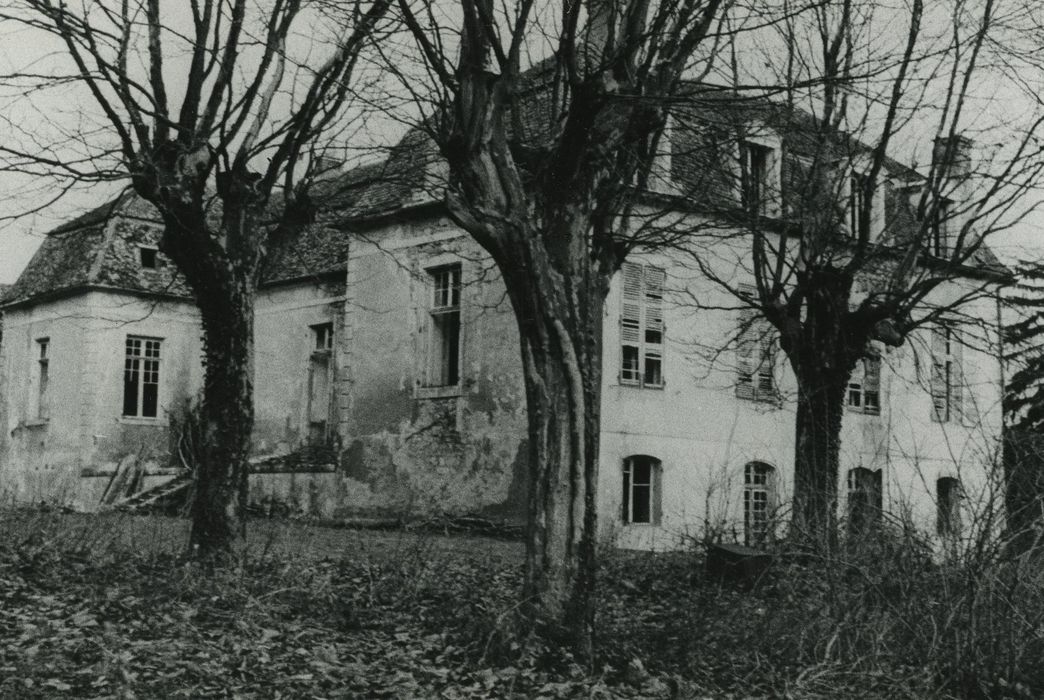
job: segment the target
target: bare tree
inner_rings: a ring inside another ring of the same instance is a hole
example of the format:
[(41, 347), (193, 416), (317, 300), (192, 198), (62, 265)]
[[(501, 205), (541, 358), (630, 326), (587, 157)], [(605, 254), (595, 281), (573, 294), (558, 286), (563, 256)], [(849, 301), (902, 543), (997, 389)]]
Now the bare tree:
[[(714, 209), (725, 223), (695, 234), (685, 243), (703, 273), (727, 291), (737, 304), (768, 320), (798, 382), (792, 531), (813, 547), (829, 546), (835, 535), (841, 429), (848, 383), (857, 363), (867, 357), (874, 341), (898, 347), (919, 327), (961, 318), (961, 309), (977, 298), (993, 295), (1010, 277), (989, 250), (987, 243), (1027, 211), (1020, 202), (1042, 172), (1041, 152), (1034, 139), (1042, 122), (1038, 112), (1002, 131), (978, 131), (986, 140), (977, 151), (967, 135), (982, 126), (982, 116), (969, 107), (983, 81), (1012, 76), (1011, 67), (986, 56), (998, 40), (994, 3), (961, 3), (947, 12), (915, 0), (900, 8), (881, 8), (878, 3), (847, 1), (815, 4), (768, 28), (756, 50), (774, 56), (775, 70), (753, 77), (735, 57), (728, 77), (732, 99), (679, 112), (678, 138), (695, 151), (713, 148), (725, 165), (717, 176), (735, 196), (724, 204), (706, 201), (707, 183), (699, 182), (686, 194)], [(769, 193), (757, 131), (763, 128), (777, 137), (784, 173)], [(921, 173), (890, 159), (888, 151), (927, 141), (932, 156)], [(751, 286), (711, 263), (724, 238), (737, 256)]]
[[(275, 191), (282, 189), (281, 226), (309, 219), (306, 191), (309, 158), (338, 125), (350, 97), (361, 50), (382, 25), (391, 0), (315, 3), (298, 0), (261, 2), (205, 0), (164, 4), (159, 0), (125, 0), (120, 3), (69, 3), (62, 0), (10, 0), (0, 10), (1, 19), (57, 39), (58, 51), (6, 79), (25, 95), (77, 86), (85, 88), (101, 116), (74, 144), (40, 144), (40, 150), (3, 144), (7, 170), (53, 176), (57, 171), (71, 180), (128, 178), (134, 191), (158, 209), (164, 226), (160, 246), (185, 276), (201, 313), (205, 345), (205, 380), (202, 411), (204, 447), (196, 478), (190, 544), (206, 559), (225, 558), (241, 528), (241, 509), (245, 505), (248, 451), (253, 422), (253, 308), (259, 273), (273, 228), (265, 218)], [(337, 27), (327, 46), (317, 42), (295, 52), (292, 45), (323, 27)]]
[[(665, 121), (666, 105), (679, 92), (683, 76), (705, 76), (722, 41), (721, 19), (731, 3), (720, 0), (593, 0), (556, 3), (460, 0), (442, 15), (429, 11), (428, 4), (402, 0), (397, 4), (422, 56), (435, 98), (418, 89), (418, 81), (402, 76), (427, 111), (423, 124), (450, 165), (447, 204), (450, 216), (490, 254), (502, 275), (518, 323), (528, 407), (529, 495), (524, 597), (528, 620), (552, 635), (569, 640), (581, 655), (591, 654), (593, 607), (603, 305), (611, 279), (631, 247), (623, 224), (637, 184), (645, 181)], [(546, 56), (527, 67), (525, 62), (542, 53)]]

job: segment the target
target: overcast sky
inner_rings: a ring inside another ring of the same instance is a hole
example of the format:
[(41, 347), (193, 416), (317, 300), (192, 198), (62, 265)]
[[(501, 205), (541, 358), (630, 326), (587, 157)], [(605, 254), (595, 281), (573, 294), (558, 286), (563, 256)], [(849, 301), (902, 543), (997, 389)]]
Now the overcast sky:
[[(31, 181), (4, 173), (0, 179), (6, 197), (0, 199), (0, 283), (11, 283), (24, 267), (47, 231), (85, 210), (99, 205), (119, 191), (118, 185), (96, 186), (92, 189), (72, 192), (53, 205), (42, 207), (56, 195), (59, 189), (47, 182)], [(16, 109), (11, 112), (0, 93), (0, 117), (9, 121), (0, 121), (0, 136), (4, 133), (5, 122), (11, 132), (39, 126), (44, 132), (41, 141), (54, 132), (55, 125), (79, 121), (90, 125), (90, 114), (98, 111), (84, 91), (63, 89), (58, 95), (20, 100)], [(0, 74), (46, 64), (50, 52), (59, 52), (62, 48), (35, 31), (0, 24)], [(1024, 258), (1044, 248), (1044, 213), (1035, 212), (1013, 230), (991, 240), (991, 244), (1004, 259)], [(991, 112), (1014, 114), (1019, 111), (1018, 96), (1002, 91), (982, 96), (982, 105)], [(313, 31), (301, 32), (300, 41), (309, 60), (316, 60), (311, 54), (317, 51), (313, 36), (323, 33), (323, 28), (310, 27)], [(402, 133), (400, 128), (389, 129), (379, 123), (369, 138), (379, 142), (383, 131)], [(916, 157), (914, 153), (893, 149), (892, 156), (908, 164)], [(996, 86), (984, 85), (984, 89), (997, 90)], [(15, 217), (36, 208), (42, 210)], [(84, 100), (84, 104), (76, 104), (77, 96)], [(766, 57), (765, 66), (771, 62), (771, 57)], [(169, 70), (170, 74), (176, 76), (177, 70)], [(180, 5), (168, 2), (167, 7)], [(881, 30), (868, 27), (868, 31)]]

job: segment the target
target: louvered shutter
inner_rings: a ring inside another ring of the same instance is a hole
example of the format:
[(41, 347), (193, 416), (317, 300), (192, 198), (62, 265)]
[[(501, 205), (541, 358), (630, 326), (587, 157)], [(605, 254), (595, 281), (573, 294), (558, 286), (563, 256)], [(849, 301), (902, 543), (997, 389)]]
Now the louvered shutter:
[(956, 329), (951, 327), (947, 329), (948, 337), (950, 370), (949, 375), (949, 388), (950, 410), (953, 417), (958, 421), (962, 419), (964, 411), (963, 398), (964, 381), (963, 370), (963, 347)]
[[(739, 311), (738, 318), (738, 334), (736, 352), (737, 369), (736, 396), (740, 398), (749, 399), (755, 399), (755, 375), (758, 364), (757, 354), (759, 349), (756, 313), (753, 309), (744, 308)], [(753, 294), (753, 288), (748, 285), (741, 285), (739, 291), (745, 295)]]
[(640, 264), (625, 262), (622, 267), (623, 287), (621, 317), (621, 364), (620, 379), (621, 383), (636, 384), (640, 382), (641, 377), (640, 360), (642, 324), (642, 268)]
[(659, 386), (663, 384), (662, 370), (664, 335), (665, 331), (664, 320), (663, 298), (665, 282), (665, 271), (661, 268), (646, 264), (643, 269), (644, 293), (643, 298), (643, 384), (650, 386)]
[(932, 334), (931, 360), (932, 364), (930, 384), (930, 390), (933, 403), (932, 417), (935, 422), (946, 422), (949, 417), (949, 405), (948, 397), (950, 364), (947, 349), (947, 328), (939, 326), (932, 329)]

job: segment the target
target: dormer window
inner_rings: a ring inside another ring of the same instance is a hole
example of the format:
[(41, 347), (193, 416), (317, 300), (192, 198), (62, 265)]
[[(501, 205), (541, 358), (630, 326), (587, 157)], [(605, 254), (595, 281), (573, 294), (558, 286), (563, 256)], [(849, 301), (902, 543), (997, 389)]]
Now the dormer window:
[(147, 269), (156, 269), (163, 266), (163, 263), (159, 257), (158, 249), (153, 247), (141, 246), (139, 249), (139, 256), (141, 267)]
[(871, 220), (872, 202), (867, 197), (867, 190), (869, 183), (869, 177), (860, 173), (852, 173), (849, 182), (848, 215), (847, 228), (849, 236), (857, 240), (869, 240), (871, 233)]
[(757, 215), (766, 215), (769, 202), (772, 182), (772, 149), (764, 145), (745, 141), (740, 144), (740, 162), (741, 200), (744, 210), (749, 213)]

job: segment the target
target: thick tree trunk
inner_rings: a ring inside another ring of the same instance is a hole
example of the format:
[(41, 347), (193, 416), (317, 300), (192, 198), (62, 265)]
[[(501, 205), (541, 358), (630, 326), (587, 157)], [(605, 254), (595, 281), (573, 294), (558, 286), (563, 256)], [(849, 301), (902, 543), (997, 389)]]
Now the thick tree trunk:
[[(793, 511), (791, 527), (798, 541), (819, 551), (830, 550), (836, 541), (837, 519), (838, 477), (840, 468), (840, 435), (843, 413), (843, 406), (848, 374), (821, 371), (798, 377), (799, 389), (795, 433), (795, 478)], [(820, 352), (829, 353), (832, 348), (823, 348)]]
[(195, 494), (191, 509), (192, 523), (189, 546), (200, 559), (219, 560), (231, 555), (233, 542), (244, 534), (243, 514), (247, 499), (248, 457), (254, 416), (253, 397), (253, 351), (254, 287), (250, 280), (227, 281), (222, 292), (213, 291), (200, 301), (205, 343), (205, 379), (201, 417), (204, 435), (201, 461), (196, 466)]
[[(522, 347), (527, 395), (530, 460), (530, 487), (524, 589), (530, 619), (542, 632), (573, 647), (582, 658), (590, 658), (593, 646), (594, 594), (596, 570), (595, 543), (599, 421), (598, 390), (601, 377), (575, 354), (533, 337), (523, 337)], [(544, 330), (563, 335), (562, 325)], [(571, 344), (575, 337), (564, 337)]]
[(870, 329), (853, 326), (849, 321), (849, 303), (851, 276), (832, 268), (808, 271), (810, 295), (799, 323), (790, 323), (791, 335), (784, 333), (780, 336), (798, 382), (798, 403), (795, 424), (795, 474), (793, 510), (791, 528), (797, 542), (816, 551), (829, 551), (837, 542), (837, 508), (841, 431), (847, 383), (855, 364), (865, 351)]

